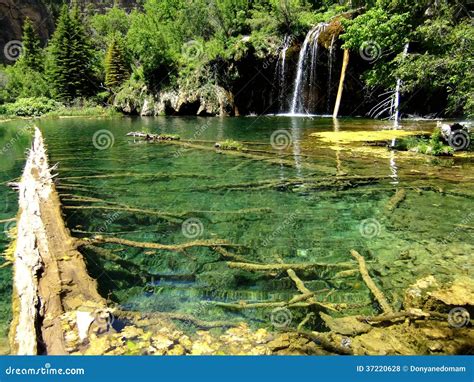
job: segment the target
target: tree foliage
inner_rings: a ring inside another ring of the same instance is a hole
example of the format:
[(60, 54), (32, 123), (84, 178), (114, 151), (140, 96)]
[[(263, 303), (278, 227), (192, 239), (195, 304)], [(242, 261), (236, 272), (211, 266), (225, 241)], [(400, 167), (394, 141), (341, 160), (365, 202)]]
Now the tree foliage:
[(128, 79), (130, 72), (123, 41), (119, 35), (114, 38), (112, 38), (106, 53), (105, 62), (105, 69), (106, 73), (105, 82), (106, 86), (112, 89), (116, 89)]
[[(473, 116), (473, 28), (469, 13), (469, 0), (419, 0), (261, 0), (143, 0), (134, 12), (129, 13), (116, 6), (85, 20), (76, 6), (62, 8), (57, 21), (56, 29), (47, 49), (43, 51), (30, 22), (26, 20), (23, 39), (24, 51), (22, 56), (15, 64), (3, 70), (0, 101), (11, 101), (19, 97), (54, 97), (66, 101), (100, 94), (104, 100), (104, 89), (97, 88), (97, 83), (102, 82), (116, 94), (127, 93), (132, 85), (134, 95), (140, 84), (150, 91), (157, 91), (169, 87), (205, 88), (217, 84), (229, 89), (240, 80), (243, 73), (239, 66), (247, 60), (267, 62), (276, 57), (284, 39), (290, 37), (295, 48), (301, 42), (309, 29), (319, 22), (329, 22), (336, 16), (348, 12), (349, 16), (339, 17), (345, 29), (340, 36), (345, 47), (361, 57), (368, 44), (371, 56), (361, 77), (370, 88), (393, 89), (398, 79), (403, 81), (402, 91), (408, 93), (447, 94), (449, 104), (445, 114)], [(49, 0), (50, 5), (56, 9), (62, 0)], [(402, 55), (405, 43), (411, 45), (407, 55)]]
[(92, 65), (93, 61), (92, 45), (83, 24), (77, 6), (70, 10), (65, 5), (61, 11), (54, 34), (51, 41), (49, 74), (53, 84), (53, 91), (55, 96), (60, 99), (65, 101), (69, 101), (79, 97), (86, 97), (92, 94), (94, 87), (95, 80)]
[(39, 37), (35, 31), (32, 23), (30, 19), (26, 18), (23, 26), (22, 45), (22, 51), (19, 64), (25, 66), (30, 69), (40, 72), (44, 70), (42, 53), (41, 44)]

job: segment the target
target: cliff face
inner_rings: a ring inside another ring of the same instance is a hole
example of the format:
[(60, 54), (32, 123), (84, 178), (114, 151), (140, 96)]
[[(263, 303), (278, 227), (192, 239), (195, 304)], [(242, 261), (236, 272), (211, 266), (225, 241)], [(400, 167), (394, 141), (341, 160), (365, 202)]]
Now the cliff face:
[[(33, 21), (37, 31), (44, 43), (45, 43), (54, 30), (54, 20), (62, 3), (69, 3), (69, 0), (0, 0), (0, 63), (12, 63), (17, 55), (13, 54), (5, 54), (5, 49), (8, 49), (8, 43), (12, 41), (17, 41), (21, 40), (23, 22), (27, 16)], [(113, 6), (115, 0), (103, 0), (99, 1), (85, 0), (78, 0), (78, 4), (84, 12), (91, 14), (104, 11)], [(119, 0), (119, 6), (129, 11), (137, 7), (143, 2), (140, 0)]]
[(36, 26), (36, 28), (43, 42), (48, 38), (54, 27), (53, 17), (47, 6), (40, 0), (0, 0), (0, 62), (7, 63), (11, 63), (15, 55), (5, 54), (5, 50), (8, 49), (8, 43), (15, 40), (21, 40), (22, 30), (23, 23), (26, 17), (30, 18)]

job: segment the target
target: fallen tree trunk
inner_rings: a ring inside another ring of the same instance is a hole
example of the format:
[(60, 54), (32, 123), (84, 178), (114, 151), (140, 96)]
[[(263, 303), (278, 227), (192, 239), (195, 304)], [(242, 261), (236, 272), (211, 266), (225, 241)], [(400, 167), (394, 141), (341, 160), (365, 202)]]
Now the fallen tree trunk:
[(386, 299), (384, 295), (376, 285), (372, 279), (369, 274), (366, 265), (365, 260), (356, 250), (351, 250), (351, 255), (358, 261), (359, 265), (359, 269), (363, 280), (374, 296), (378, 302), (384, 313), (389, 314), (394, 313), (392, 308)]
[[(235, 150), (218, 150), (213, 146), (200, 145), (193, 143), (183, 142), (176, 140), (162, 140), (153, 142), (160, 142), (160, 144), (176, 145), (185, 148), (217, 152), (217, 154), (232, 156), (241, 157), (253, 160), (260, 161), (274, 165), (289, 167), (296, 167), (294, 160), (282, 159), (279, 158), (280, 153), (271, 153), (275, 155), (266, 156)], [(308, 163), (304, 162), (297, 165), (309, 170), (318, 171), (329, 174), (335, 174), (334, 169), (315, 163)], [(142, 139), (146, 139), (147, 138), (138, 136)]]
[(13, 300), (13, 319), (10, 332), (10, 340), (12, 352), (21, 355), (50, 354), (67, 354), (64, 337), (65, 333), (62, 316), (67, 313), (87, 310), (93, 321), (94, 311), (106, 309), (105, 300), (98, 294), (96, 282), (88, 275), (82, 256), (73, 245), (73, 241), (62, 219), (59, 200), (53, 182), (41, 133), (36, 127), (34, 139), (19, 185), (19, 213), (17, 227), (17, 239), (14, 253)]
[(175, 251), (180, 251), (195, 247), (238, 247), (238, 245), (229, 243), (225, 241), (219, 240), (212, 241), (208, 240), (193, 241), (187, 243), (172, 245), (163, 244), (147, 242), (141, 242), (124, 239), (109, 237), (95, 236), (94, 238), (88, 239), (77, 240), (76, 245), (78, 246), (104, 243), (115, 244), (138, 248), (151, 249)]
[(287, 271), (291, 269), (296, 270), (308, 270), (320, 268), (345, 268), (352, 269), (354, 266), (354, 264), (349, 262), (330, 264), (332, 263), (295, 263), (287, 264), (283, 263), (265, 264), (257, 264), (237, 262), (228, 262), (227, 264), (230, 268), (234, 268), (239, 269), (250, 271)]
[[(298, 290), (299, 291), (304, 295), (312, 293), (304, 284), (304, 283), (296, 274), (293, 269), (289, 269), (288, 268), (287, 273), (292, 280), (295, 284)], [(314, 297), (311, 297), (309, 301), (314, 304), (328, 310), (337, 311), (337, 310), (332, 307), (332, 306), (318, 302)]]

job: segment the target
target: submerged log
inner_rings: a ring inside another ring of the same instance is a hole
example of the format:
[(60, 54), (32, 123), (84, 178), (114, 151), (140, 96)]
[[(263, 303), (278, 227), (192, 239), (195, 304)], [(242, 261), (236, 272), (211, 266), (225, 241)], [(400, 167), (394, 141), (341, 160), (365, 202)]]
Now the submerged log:
[(216, 247), (239, 247), (239, 245), (229, 243), (222, 240), (199, 240), (181, 244), (171, 245), (148, 242), (140, 242), (124, 239), (109, 237), (95, 236), (94, 238), (88, 239), (77, 240), (77, 246), (106, 243), (111, 244), (115, 244), (138, 248), (151, 249), (175, 251), (180, 251), (195, 247), (207, 247), (211, 248)]
[(404, 188), (397, 190), (395, 194), (392, 196), (387, 205), (387, 210), (391, 212), (395, 210), (405, 199), (406, 197), (406, 192)]
[(82, 256), (76, 249), (62, 218), (59, 199), (51, 175), (44, 144), (40, 130), (36, 127), (34, 139), (19, 185), (19, 210), (16, 247), (14, 252), (13, 301), (13, 319), (10, 332), (10, 340), (13, 353), (21, 355), (50, 354), (67, 354), (64, 337), (65, 331), (62, 321), (63, 314), (82, 311), (83, 307), (100, 310), (106, 307), (105, 301), (97, 291), (97, 284), (88, 274)]
[(384, 295), (376, 285), (370, 276), (368, 272), (365, 260), (357, 251), (351, 249), (351, 255), (358, 261), (359, 265), (359, 270), (363, 279), (363, 280), (378, 302), (384, 313), (389, 314), (394, 313), (392, 308), (386, 299)]
[(322, 333), (311, 331), (299, 330), (297, 333), (302, 336), (306, 337), (322, 347), (326, 350), (332, 353), (344, 355), (352, 355), (353, 353), (350, 348), (342, 346), (332, 341), (326, 333)]
[[(312, 293), (304, 284), (304, 283), (296, 274), (293, 269), (289, 269), (288, 268), (287, 273), (291, 279), (295, 284), (299, 292), (305, 295)], [(309, 301), (314, 304), (328, 310), (336, 311), (338, 311), (331, 306), (319, 302), (313, 297), (311, 297)]]
[(132, 320), (136, 321), (138, 326), (142, 320), (149, 321), (151, 325), (155, 319), (160, 322), (167, 319), (170, 320), (175, 320), (189, 323), (201, 329), (208, 329), (230, 327), (237, 327), (240, 323), (229, 321), (209, 321), (201, 320), (193, 316), (188, 314), (168, 312), (143, 312), (119, 310), (114, 310), (113, 314), (122, 319)]
[(258, 264), (235, 262), (227, 262), (227, 265), (231, 268), (235, 268), (250, 271), (261, 271), (266, 272), (277, 271), (300, 270), (310, 270), (320, 268), (345, 268), (352, 269), (355, 264), (348, 262), (330, 264), (332, 263), (295, 263), (287, 264), (283, 263), (265, 264)]
[[(216, 150), (214, 146), (208, 146), (196, 144), (194, 143), (171, 140), (165, 142), (166, 144), (175, 145), (185, 148), (200, 150), (211, 151), (218, 154), (224, 155), (241, 157), (257, 161), (260, 161), (274, 165), (290, 167), (296, 167), (297, 165), (293, 160), (284, 159), (280, 158), (281, 154), (277, 152), (273, 153), (269, 151), (268, 156), (253, 154), (249, 152), (234, 150)], [(315, 163), (308, 163), (304, 162), (298, 164), (298, 166), (309, 170), (322, 172), (329, 174), (335, 174), (335, 169)]]

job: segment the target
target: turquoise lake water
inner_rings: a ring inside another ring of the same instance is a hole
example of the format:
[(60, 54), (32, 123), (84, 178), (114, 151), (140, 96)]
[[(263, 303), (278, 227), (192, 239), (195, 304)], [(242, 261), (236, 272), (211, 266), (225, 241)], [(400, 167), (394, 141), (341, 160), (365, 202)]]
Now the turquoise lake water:
[[(405, 289), (419, 278), (432, 274), (441, 281), (451, 281), (458, 275), (467, 275), (472, 272), (474, 241), (472, 234), (474, 216), (472, 209), (474, 174), (471, 158), (436, 158), (393, 153), (384, 148), (370, 155), (360, 143), (351, 148), (326, 143), (309, 135), (316, 132), (377, 130), (389, 127), (387, 122), (362, 119), (341, 119), (337, 125), (329, 118), (264, 117), (233, 118), (164, 117), (145, 119), (77, 119), (41, 120), (37, 123), (43, 132), (49, 150), (50, 164), (59, 163), (57, 187), (63, 204), (66, 223), (75, 237), (91, 237), (95, 235), (164, 244), (178, 244), (198, 240), (225, 240), (235, 245), (227, 250), (249, 262), (266, 263), (334, 263), (352, 261), (350, 250), (355, 249), (365, 257), (372, 275), (394, 306), (401, 306)], [(134, 248), (113, 244), (97, 244), (110, 255), (105, 257), (91, 247), (83, 249), (91, 275), (98, 279), (101, 293), (123, 309), (142, 311), (171, 311), (191, 314), (203, 320), (224, 319), (246, 321), (255, 326), (271, 327), (271, 310), (231, 311), (215, 306), (215, 302), (254, 302), (287, 300), (299, 292), (285, 272), (253, 273), (229, 268), (223, 258), (211, 248), (191, 248), (179, 251)], [(333, 268), (298, 274), (321, 301), (350, 304), (348, 312), (371, 314), (377, 312), (377, 307), (359, 275), (342, 276)], [(30, 138), (29, 134), (18, 134), (18, 129), (28, 122), (13, 121), (0, 124), (0, 144), (9, 147), (1, 156), (0, 219), (8, 219), (16, 215), (16, 195), (4, 184), (20, 175)], [(149, 143), (125, 136), (131, 130), (180, 135), (182, 141), (191, 140), (201, 147), (191, 148), (163, 143)], [(6, 333), (10, 315), (11, 271), (3, 268), (0, 272), (0, 330)], [(227, 155), (212, 147), (227, 139), (243, 142), (249, 156)], [(335, 174), (378, 178), (361, 185), (356, 180), (335, 186), (333, 181)], [(403, 128), (428, 131), (434, 129), (435, 121), (404, 121)], [(393, 212), (387, 208), (390, 199), (400, 187), (406, 189), (406, 197)], [(7, 232), (14, 224), (5, 222), (0, 239), (0, 249), (5, 250), (10, 240)], [(306, 312), (294, 310), (291, 325), (297, 325)]]

